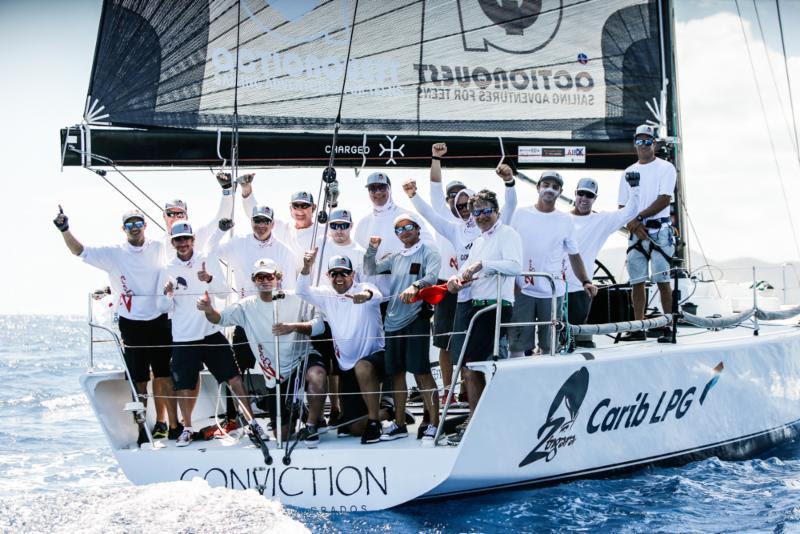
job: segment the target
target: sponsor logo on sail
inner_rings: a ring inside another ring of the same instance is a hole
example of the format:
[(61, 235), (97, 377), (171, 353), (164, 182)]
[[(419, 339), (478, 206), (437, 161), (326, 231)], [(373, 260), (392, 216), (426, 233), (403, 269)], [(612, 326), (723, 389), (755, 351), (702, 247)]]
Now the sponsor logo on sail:
[(543, 48), (549, 44), (558, 32), (562, 18), (563, 0), (458, 0), (458, 9), (464, 50), (487, 52), (490, 48), (513, 54), (529, 54)]

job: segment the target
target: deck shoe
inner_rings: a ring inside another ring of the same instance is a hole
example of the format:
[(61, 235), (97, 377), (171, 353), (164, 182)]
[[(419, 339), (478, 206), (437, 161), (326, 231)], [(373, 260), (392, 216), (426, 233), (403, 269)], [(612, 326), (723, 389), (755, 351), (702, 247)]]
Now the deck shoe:
[(380, 437), (380, 441), (391, 441), (396, 439), (408, 437), (407, 427), (406, 425), (400, 426), (393, 421), (390, 426), (384, 431)]
[(339, 427), (337, 430), (337, 438), (344, 438), (351, 437), (350, 428), (349, 430), (349, 425), (344, 425), (346, 426)]
[(171, 440), (177, 440), (180, 436), (182, 433), (184, 429), (183, 425), (181, 423), (177, 423), (177, 426), (174, 428), (170, 428), (168, 431), (168, 439)]
[(361, 444), (367, 444), (376, 443), (381, 440), (382, 431), (380, 423), (376, 420), (368, 420), (365, 428), (361, 438)]
[(632, 331), (623, 333), (619, 340), (624, 342), (631, 341), (646, 341), (647, 337), (644, 331)]
[(470, 419), (468, 416), (464, 421), (455, 427), (458, 432), (462, 432), (466, 430), (467, 426), (469, 425)]
[(338, 425), (340, 422), (341, 413), (337, 410), (331, 410), (329, 414), (328, 421), (328, 426), (332, 427)]
[(465, 431), (464, 430), (460, 430), (455, 434), (453, 435), (448, 437), (447, 442), (448, 445), (456, 446), (459, 445), (464, 435)]
[(137, 444), (140, 448), (142, 444), (150, 442), (145, 428), (144, 425), (140, 425), (139, 428), (137, 442)]
[(193, 438), (193, 432), (191, 428), (185, 427), (176, 442), (176, 447), (183, 447), (188, 446), (192, 442)]
[(422, 439), (424, 433), (430, 425), (430, 423), (424, 422), (419, 425), (417, 433), (417, 439)]
[(662, 328), (651, 328), (646, 331), (646, 337), (649, 338), (658, 338), (663, 336), (667, 334), (666, 329)]
[(318, 428), (313, 425), (307, 425), (300, 431), (300, 439), (302, 439), (307, 447), (307, 448), (312, 449), (317, 447), (320, 441), (318, 433), (319, 432)]
[(162, 439), (167, 438), (168, 432), (168, 427), (166, 423), (162, 422), (156, 422), (152, 430), (152, 435), (153, 439)]
[(239, 428), (239, 424), (233, 419), (226, 419), (221, 422), (219, 427), (216, 428), (213, 433), (213, 438), (218, 439), (224, 438), (228, 434)]
[(437, 427), (431, 424), (425, 429), (422, 438), (425, 441), (431, 441), (435, 438), (437, 430)]

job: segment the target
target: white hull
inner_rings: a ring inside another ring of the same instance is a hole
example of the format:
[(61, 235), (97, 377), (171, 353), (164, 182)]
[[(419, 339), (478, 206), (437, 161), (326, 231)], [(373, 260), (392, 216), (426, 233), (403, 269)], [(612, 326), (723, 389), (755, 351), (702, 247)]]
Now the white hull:
[[(487, 375), (487, 385), (475, 415), (459, 447), (427, 447), (412, 437), (392, 442), (361, 446), (356, 438), (338, 439), (326, 434), (316, 451), (298, 445), (288, 466), (281, 462), (283, 452), (270, 445), (275, 462), (266, 467), (261, 451), (244, 440), (230, 445), (219, 441), (199, 442), (180, 450), (170, 441), (164, 449), (136, 448), (136, 430), (129, 415), (121, 412), (131, 393), (120, 372), (89, 373), (81, 380), (122, 468), (132, 482), (142, 484), (204, 477), (210, 484), (232, 488), (254, 488), (289, 505), (329, 511), (355, 511), (383, 509), (415, 500), (591, 476), (658, 462), (678, 463), (711, 455), (733, 458), (746, 457), (796, 435), (800, 410), (800, 330), (789, 326), (763, 328), (760, 337), (745, 329), (717, 332), (687, 329), (677, 345), (659, 345), (654, 341), (600, 348), (567, 356), (512, 359), (478, 365)], [(195, 414), (208, 417), (214, 411), (215, 385), (207, 376)]]

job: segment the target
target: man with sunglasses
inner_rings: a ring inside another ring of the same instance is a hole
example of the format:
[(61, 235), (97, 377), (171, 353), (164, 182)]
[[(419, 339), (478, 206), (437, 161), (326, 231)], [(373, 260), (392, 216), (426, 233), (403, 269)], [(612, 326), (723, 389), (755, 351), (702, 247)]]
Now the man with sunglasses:
[[(578, 183), (575, 192), (575, 203), (571, 213), (575, 229), (575, 237), (586, 273), (593, 272), (595, 260), (609, 236), (635, 217), (638, 210), (639, 183), (632, 183), (632, 193), (631, 200), (625, 208), (614, 211), (600, 212), (593, 212), (592, 209), (598, 194), (598, 182), (591, 178), (581, 178)], [(590, 311), (592, 300), (582, 287), (580, 279), (575, 273), (570, 262), (567, 266), (567, 303), (569, 323), (579, 325), (584, 324)], [(576, 347), (595, 348), (591, 335), (584, 336), (575, 336)]]
[[(310, 394), (308, 422), (321, 419), (325, 400), (326, 364), (308, 341), (308, 336), (321, 333), (323, 329), (321, 318), (317, 313), (311, 321), (305, 321), (301, 316), (302, 301), (293, 291), (283, 291), (279, 289), (283, 274), (278, 264), (270, 258), (264, 258), (257, 261), (251, 269), (250, 281), (257, 291), (257, 295), (250, 295), (227, 307), (220, 312), (214, 309), (211, 299), (204, 297), (197, 301), (197, 305), (210, 323), (222, 326), (234, 326), (245, 331), (252, 353), (259, 354), (259, 363), (267, 379), (277, 380), (275, 342), (279, 343), (281, 394), (284, 400), (281, 406), (282, 414), (282, 435), (288, 440), (290, 430), (292, 403), (299, 380), (298, 374), (304, 358), (308, 356), (305, 374), (306, 391)], [(303, 431), (306, 445), (310, 448), (315, 448), (319, 442), (318, 428), (310, 422)], [(273, 415), (276, 411), (276, 395), (272, 395)], [(273, 420), (273, 428), (277, 430), (277, 421)]]
[(400, 251), (377, 261), (376, 254), (382, 238), (375, 236), (370, 239), (370, 245), (364, 257), (364, 271), (366, 275), (387, 274), (389, 278), (390, 297), (384, 322), (384, 331), (386, 335), (386, 373), (393, 377), (395, 420), (383, 433), (381, 440), (392, 440), (408, 436), (405, 418), (407, 395), (406, 371), (412, 373), (422, 394), (424, 405), (428, 412), (431, 424), (423, 432), (423, 439), (433, 439), (438, 423), (438, 394), (436, 384), (431, 373), (429, 352), (430, 344), (430, 315), (426, 305), (420, 300), (413, 302), (422, 288), (433, 285), (437, 282), (441, 259), (437, 249), (420, 241), (420, 225), (415, 215), (405, 213), (394, 220), (394, 231), (405, 247)]
[[(637, 203), (637, 216), (627, 225), (630, 235), (627, 257), (628, 280), (632, 285), (632, 296), (635, 320), (644, 319), (646, 302), (645, 283), (648, 278), (648, 265), (650, 269), (650, 279), (657, 284), (663, 312), (670, 313), (672, 309), (672, 299), (670, 283), (671, 258), (676, 250), (670, 215), (670, 204), (673, 200), (676, 183), (676, 170), (672, 164), (655, 156), (655, 130), (652, 126), (644, 124), (636, 128), (634, 140), (638, 161), (626, 169), (620, 181), (618, 203), (621, 208), (630, 203)], [(641, 191), (637, 202), (632, 197), (631, 186), (626, 179), (629, 173), (638, 173)], [(621, 337), (621, 341), (639, 341), (647, 339), (644, 331), (626, 333)], [(666, 332), (653, 332), (665, 339)]]
[(175, 445), (181, 447), (189, 445), (193, 439), (192, 412), (197, 399), (199, 374), (205, 365), (219, 383), (226, 382), (237, 397), (241, 400), (240, 407), (242, 414), (251, 425), (251, 431), (257, 431), (262, 438), (266, 436), (253, 418), (240, 373), (230, 346), (219, 326), (209, 323), (202, 312), (197, 309), (197, 299), (201, 296), (206, 300), (224, 296), (228, 291), (217, 257), (194, 250), (195, 238), (191, 225), (187, 222), (181, 221), (173, 224), (170, 235), (175, 254), (167, 263), (159, 278), (159, 286), (163, 287), (162, 295), (158, 299), (159, 310), (171, 313), (173, 346), (170, 366), (174, 387), (185, 426)]
[[(123, 214), (121, 227), (126, 237), (126, 243), (117, 246), (85, 247), (71, 232), (67, 216), (59, 205), (59, 213), (53, 222), (60, 231), (68, 249), (86, 263), (104, 271), (108, 274), (113, 294), (119, 296), (118, 315), (120, 333), (124, 347), (123, 353), (127, 371), (142, 402), (146, 403), (147, 386), (152, 370), (156, 413), (156, 422), (152, 434), (155, 439), (167, 438), (176, 439), (181, 431), (177, 418), (177, 403), (168, 397), (172, 396), (172, 380), (170, 374), (171, 323), (167, 315), (157, 308), (158, 282), (164, 261), (164, 247), (161, 241), (146, 239), (145, 234), (147, 226), (144, 213), (134, 209)], [(146, 431), (140, 422), (138, 442), (139, 446), (148, 440)], [(137, 348), (145, 344), (148, 348)]]
[[(564, 260), (568, 260), (579, 280), (579, 286), (591, 299), (597, 291), (586, 271), (576, 240), (574, 222), (568, 214), (556, 210), (555, 204), (562, 191), (564, 182), (560, 174), (554, 171), (544, 171), (537, 185), (538, 199), (535, 205), (517, 210), (510, 225), (521, 235), (523, 247), (523, 270), (542, 272), (552, 275), (555, 283), (556, 309), (556, 318), (560, 320), (565, 288), (563, 279), (566, 268)], [(546, 279), (520, 275), (516, 282), (521, 291), (514, 305), (512, 321), (516, 323), (527, 322), (549, 322), (553, 316), (553, 289)], [(550, 324), (542, 324), (535, 327), (531, 325), (511, 327), (509, 334), (509, 348), (514, 358), (527, 353), (531, 354), (536, 345), (542, 354), (550, 353)]]
[(377, 443), (381, 437), (380, 410), (380, 381), (384, 373), (384, 337), (381, 318), (380, 305), (383, 296), (375, 285), (362, 282), (354, 283), (355, 274), (351, 260), (345, 256), (333, 256), (327, 264), (327, 272), (332, 287), (322, 285), (312, 286), (312, 268), (316, 260), (318, 247), (305, 253), (303, 267), (299, 277), (296, 291), (299, 296), (318, 309), (327, 317), (333, 336), (340, 373), (342, 418), (347, 424), (339, 429), (339, 435), (360, 435), (362, 444)]

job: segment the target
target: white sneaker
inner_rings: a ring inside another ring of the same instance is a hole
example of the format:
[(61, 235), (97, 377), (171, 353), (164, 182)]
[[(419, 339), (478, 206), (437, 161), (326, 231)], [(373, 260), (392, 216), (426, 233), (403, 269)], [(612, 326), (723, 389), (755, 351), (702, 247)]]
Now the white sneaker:
[(424, 430), (422, 438), (424, 440), (428, 440), (432, 441), (435, 438), (437, 430), (437, 427), (431, 424)]
[(193, 430), (190, 428), (185, 428), (181, 434), (176, 441), (176, 447), (184, 447), (190, 444), (192, 441)]
[(408, 436), (407, 429), (405, 425), (401, 427), (394, 422), (393, 421), (388, 428), (384, 429), (380, 437), (380, 441), (389, 441), (401, 438), (404, 438)]

